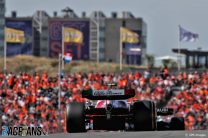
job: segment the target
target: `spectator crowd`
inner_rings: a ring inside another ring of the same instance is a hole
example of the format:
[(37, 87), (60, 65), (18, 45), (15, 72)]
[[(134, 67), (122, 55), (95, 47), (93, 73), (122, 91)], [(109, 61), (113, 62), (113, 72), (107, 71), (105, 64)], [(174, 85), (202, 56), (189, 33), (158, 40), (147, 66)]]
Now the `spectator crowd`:
[(183, 72), (176, 74), (169, 74), (167, 69), (157, 73), (152, 73), (149, 69), (143, 72), (125, 73), (115, 74), (117, 73), (110, 73), (106, 74), (102, 73), (82, 73), (66, 74), (61, 77), (61, 111), (58, 110), (58, 100), (59, 82), (58, 75), (55, 77), (48, 76), (47, 73), (40, 74), (36, 73), (32, 74), (22, 73), (17, 74), (11, 73), (4, 74), (0, 72), (0, 112), (2, 121), (2, 125), (11, 126), (25, 125), (30, 126), (40, 126), (51, 133), (56, 133), (59, 129), (59, 120), (61, 123), (62, 131), (65, 131), (65, 107), (67, 103), (74, 101), (83, 102), (87, 100), (79, 96), (83, 89), (93, 88), (96, 89), (107, 89), (107, 83), (117, 83), (119, 88), (123, 88), (129, 86), (135, 89), (136, 93), (135, 97), (129, 99), (130, 102), (134, 100), (152, 100), (156, 102), (158, 106), (163, 106), (170, 107), (175, 109), (175, 116), (181, 116), (185, 118), (185, 125), (187, 130), (207, 129), (208, 119), (208, 72), (204, 72), (200, 73), (196, 72)]

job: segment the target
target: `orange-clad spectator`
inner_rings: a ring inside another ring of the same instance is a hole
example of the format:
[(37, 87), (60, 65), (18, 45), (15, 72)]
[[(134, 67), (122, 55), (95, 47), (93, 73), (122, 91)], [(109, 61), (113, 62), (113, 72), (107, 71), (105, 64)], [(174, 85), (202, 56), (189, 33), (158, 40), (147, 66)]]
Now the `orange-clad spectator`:
[(94, 89), (98, 90), (101, 89), (101, 85), (97, 82), (96, 81), (93, 85)]
[(20, 120), (23, 120), (25, 115), (24, 114), (23, 112), (20, 112), (19, 115)]
[(36, 111), (37, 111), (41, 110), (41, 106), (39, 105), (36, 106)]
[(134, 80), (134, 76), (131, 72), (129, 75), (129, 80), (133, 81)]
[(185, 71), (183, 74), (183, 79), (187, 79), (188, 77), (187, 73)]
[(36, 103), (36, 97), (37, 96), (33, 95), (31, 97), (31, 103)]
[(141, 75), (138, 71), (135, 75), (135, 79), (138, 79), (142, 76)]
[(118, 82), (118, 86), (119, 88), (123, 87), (123, 81), (120, 79)]
[(155, 77), (151, 77), (149, 81), (150, 82), (150, 86), (151, 85), (155, 84), (156, 80), (156, 78)]
[(75, 86), (72, 90), (72, 91), (74, 94), (78, 93), (78, 90)]
[(88, 84), (86, 84), (83, 89), (87, 90), (91, 88), (92, 87)]
[(145, 84), (145, 79), (146, 78), (142, 77), (140, 79), (140, 85), (142, 88)]
[(42, 118), (46, 118), (46, 114), (47, 115), (45, 112), (41, 112), (41, 116)]
[(22, 108), (22, 112), (25, 114), (29, 113), (28, 112), (27, 108), (24, 106)]
[(8, 105), (4, 107), (4, 112), (7, 113), (9, 109), (9, 106)]

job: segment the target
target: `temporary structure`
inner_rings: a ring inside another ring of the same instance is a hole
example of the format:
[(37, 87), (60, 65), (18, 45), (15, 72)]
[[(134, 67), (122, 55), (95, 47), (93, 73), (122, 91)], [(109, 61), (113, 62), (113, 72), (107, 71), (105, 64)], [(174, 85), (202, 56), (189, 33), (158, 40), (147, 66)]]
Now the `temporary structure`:
[(172, 60), (177, 61), (177, 57), (171, 56), (167, 55), (169, 56), (163, 56), (154, 58), (157, 60)]

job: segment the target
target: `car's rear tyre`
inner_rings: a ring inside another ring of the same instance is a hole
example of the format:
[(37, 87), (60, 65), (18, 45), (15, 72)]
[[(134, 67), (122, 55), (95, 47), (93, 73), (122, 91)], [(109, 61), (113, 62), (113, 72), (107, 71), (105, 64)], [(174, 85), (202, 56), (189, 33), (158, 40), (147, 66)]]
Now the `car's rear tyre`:
[(66, 129), (68, 133), (84, 132), (86, 131), (85, 122), (85, 104), (83, 103), (71, 102), (73, 103), (69, 103), (66, 108)]
[(133, 117), (134, 129), (137, 131), (151, 131), (156, 130), (157, 127), (156, 122), (156, 116), (155, 103), (150, 101), (138, 101), (133, 104)]
[(170, 125), (170, 130), (185, 130), (185, 126), (184, 119), (183, 117), (173, 117), (170, 122), (169, 127)]

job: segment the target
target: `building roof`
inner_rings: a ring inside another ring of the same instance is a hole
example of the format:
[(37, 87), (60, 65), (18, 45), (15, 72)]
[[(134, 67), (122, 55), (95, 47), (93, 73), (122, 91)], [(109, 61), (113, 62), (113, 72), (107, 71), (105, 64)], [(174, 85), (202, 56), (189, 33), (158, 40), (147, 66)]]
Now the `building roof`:
[[(180, 49), (180, 53), (186, 55), (194, 55), (207, 56), (208, 55), (208, 51), (200, 50), (192, 50), (184, 49)], [(178, 52), (179, 49), (173, 49), (171, 50), (175, 53), (179, 53)]]

